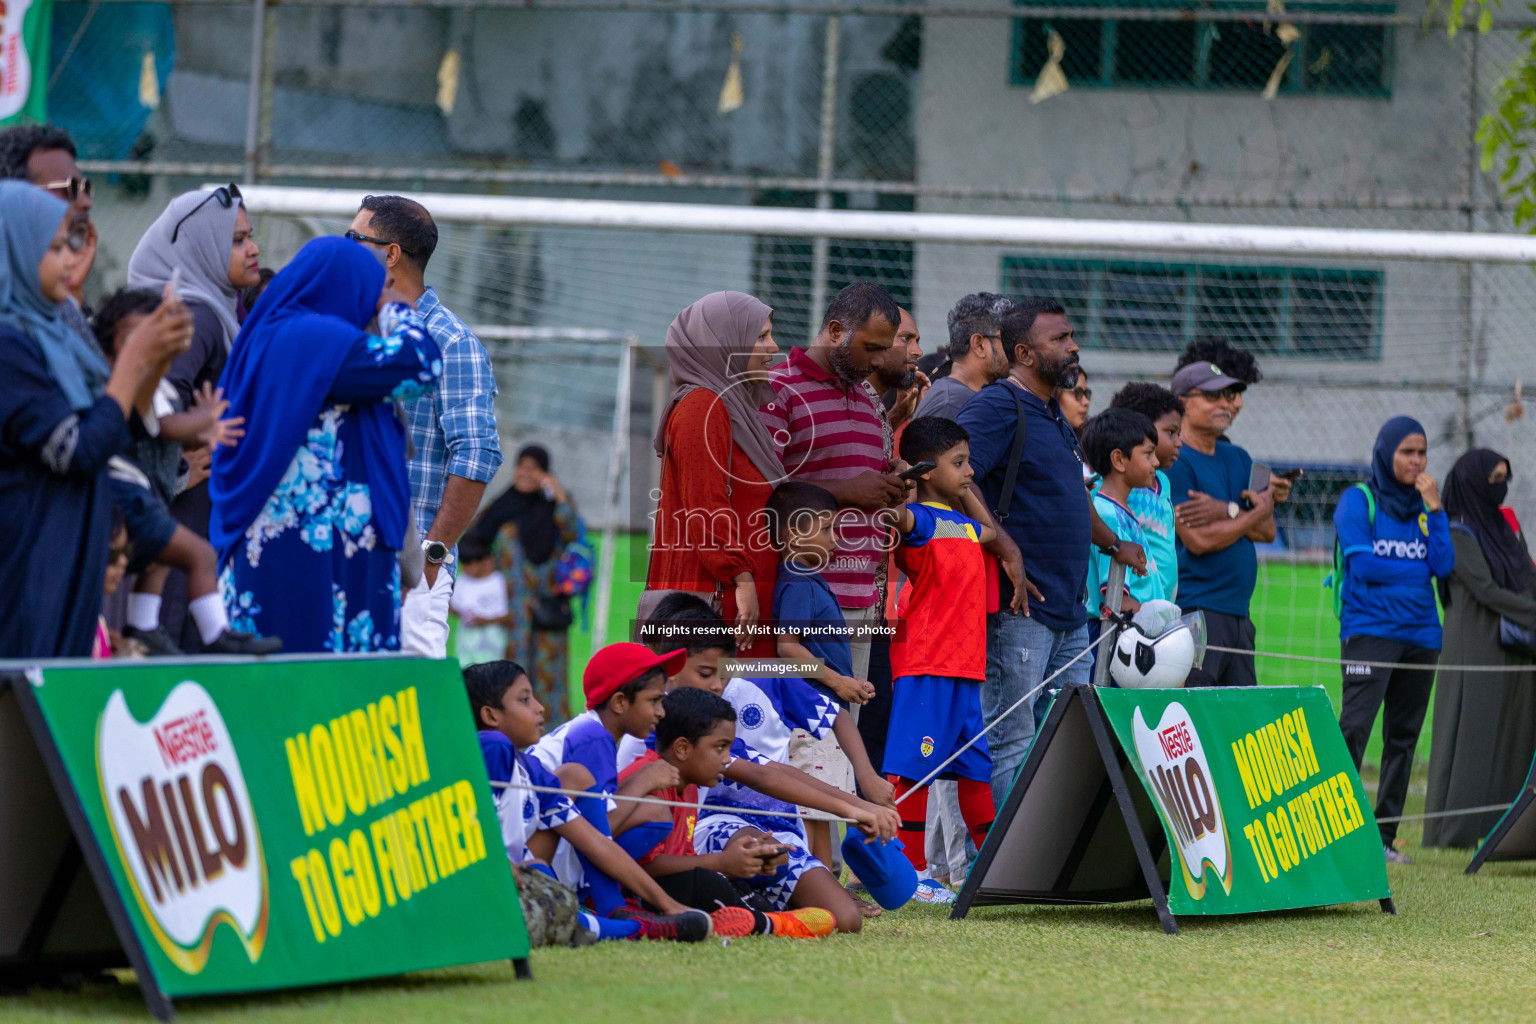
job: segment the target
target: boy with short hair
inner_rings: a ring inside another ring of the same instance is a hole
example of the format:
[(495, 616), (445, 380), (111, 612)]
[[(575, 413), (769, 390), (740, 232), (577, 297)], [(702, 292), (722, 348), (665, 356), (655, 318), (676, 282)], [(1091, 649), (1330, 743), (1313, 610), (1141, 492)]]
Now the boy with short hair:
[[(497, 661), (469, 667), (463, 673), (496, 808), (505, 849), (512, 864), (534, 944), (580, 945), (601, 938), (642, 937), (700, 941), (713, 932), (709, 916), (673, 901), (616, 843), (585, 819), (567, 795), (531, 790), (532, 785), (548, 789), (571, 788), (566, 780), (549, 773), (538, 760), (527, 756), (526, 750), (540, 740), (544, 710), (534, 696), (526, 671), (515, 662)], [(621, 904), (608, 908), (603, 916), (577, 913), (573, 892), (578, 879), (560, 877), (549, 867), (560, 841), (568, 842), (585, 860), (587, 882), (600, 873), (616, 891), (620, 882), (662, 910), (665, 917), (638, 913)]]
[[(135, 550), (127, 572), (138, 577), (128, 601), (123, 637), (137, 641), (154, 657), (183, 654), (159, 623), (162, 594), (170, 570), (179, 569), (188, 576), (189, 612), (200, 634), (205, 654), (272, 654), (282, 649), (281, 639), (259, 637), (232, 627), (224, 596), (219, 591), (217, 557), (208, 541), (174, 520), (168, 506), (177, 494), (183, 448), (234, 446), (243, 433), (241, 419), (220, 419), (228, 404), (210, 383), (195, 395), (193, 409), (182, 411), (173, 386), (162, 380), (156, 388), (137, 397), (139, 414), (131, 418), (135, 443), (128, 454), (113, 457), (109, 466), (109, 488), (113, 504), (123, 512)], [(160, 304), (163, 298), (156, 291), (120, 289), (105, 299), (91, 326), (103, 351), (114, 363), (122, 343)]]
[(1132, 382), (1123, 387), (1112, 399), (1110, 408), (1125, 408), (1139, 412), (1152, 422), (1156, 432), (1158, 467), (1154, 487), (1132, 489), (1127, 506), (1134, 515), (1146, 538), (1145, 547), (1148, 558), (1156, 561), (1167, 600), (1177, 600), (1178, 572), (1174, 510), (1170, 485), (1166, 472), (1178, 459), (1182, 445), (1181, 430), (1184, 408), (1184, 401), (1166, 388), (1148, 382)]
[[(1089, 464), (1102, 478), (1092, 497), (1098, 515), (1123, 540), (1134, 541), (1149, 550), (1146, 575), (1126, 574), (1125, 584), (1129, 597), (1122, 597), (1122, 611), (1135, 611), (1143, 601), (1167, 598), (1160, 566), (1151, 553), (1144, 531), (1128, 505), (1132, 490), (1149, 488), (1158, 483), (1157, 432), (1149, 418), (1129, 408), (1112, 408), (1089, 420), (1084, 431), (1082, 446)], [(1090, 551), (1086, 600), (1091, 622), (1100, 619), (1111, 557), (1094, 548)]]
[[(871, 682), (853, 677), (852, 638), (846, 631), (844, 614), (829, 584), (822, 576), (836, 550), (835, 520), (838, 506), (833, 494), (814, 484), (791, 480), (776, 487), (766, 505), (771, 538), (781, 554), (772, 607), (778, 657), (789, 660), (822, 662), (820, 670), (803, 678), (811, 687), (835, 700), (840, 708), (864, 704), (876, 694)], [(834, 736), (817, 740), (801, 729), (791, 738), (788, 764), (844, 792), (854, 792), (854, 767)], [(811, 851), (822, 861), (831, 863), (832, 844), (830, 822), (810, 819), (806, 825)]]
[(991, 792), (992, 765), (983, 731), (980, 686), (986, 675), (986, 568), (982, 545), (996, 538), (990, 515), (969, 485), (975, 475), (969, 460), (969, 434), (955, 422), (938, 416), (912, 420), (903, 436), (900, 455), (911, 466), (931, 461), (935, 467), (917, 478), (914, 500), (898, 509), (896, 563), (909, 580), (892, 649), (893, 698), (883, 769), (897, 789), (904, 851), (921, 878), (916, 898), (929, 903), (951, 903), (955, 895), (927, 877), (925, 838), (929, 775), (959, 752), (938, 778), (956, 778), (961, 814), (978, 850), (983, 845), (995, 815)]
[[(718, 614), (697, 596), (686, 592), (672, 592), (657, 603), (649, 619), (639, 624), (642, 641), (657, 655), (679, 647), (688, 654), (682, 668), (668, 677), (668, 691), (681, 686), (697, 687), (719, 695), (725, 682), (719, 676), (719, 661), (736, 651), (736, 635)], [(619, 739), (617, 768), (622, 772), (649, 749), (654, 750), (654, 734), (644, 739), (628, 736)]]
[(496, 570), (490, 546), (481, 538), (471, 533), (460, 539), (458, 553), (459, 570), (450, 599), (450, 610), (459, 617), (455, 653), (462, 667), (503, 658), (507, 643), (507, 629), (511, 625), (507, 582)]
[(673, 801), (671, 833), (652, 850), (636, 859), (667, 892), (687, 905), (712, 911), (716, 932), (727, 937), (752, 934), (773, 934), (785, 937), (820, 937), (832, 932), (836, 920), (830, 912), (813, 906), (794, 911), (763, 911), (748, 907), (737, 887), (749, 890), (758, 876), (771, 875), (787, 860), (788, 850), (770, 838), (742, 830), (718, 854), (698, 855), (692, 847), (700, 789), (718, 785), (742, 749), (735, 735), (736, 711), (728, 702), (704, 688), (684, 684), (671, 690), (663, 701), (665, 715), (656, 725), (654, 749), (619, 774), (621, 781), (655, 760), (666, 761), (677, 770), (682, 786), (656, 791), (656, 797)]
[[(831, 699), (797, 678), (723, 680), (714, 662), (734, 648), (713, 646), (699, 654), (695, 672), (678, 672), (668, 681), (673, 690), (695, 687), (723, 697), (737, 712), (736, 737), (723, 781), (703, 794), (703, 803), (760, 811), (767, 815), (701, 811), (693, 832), (696, 853), (717, 854), (744, 837), (757, 837), (789, 848), (787, 861), (773, 875), (747, 880), (775, 910), (817, 907), (831, 911), (839, 931), (859, 931), (865, 911), (809, 849), (797, 807), (853, 819), (864, 834), (887, 840), (895, 835), (897, 824), (891, 785), (873, 772), (853, 721)], [(866, 800), (835, 788), (788, 764), (790, 735), (797, 728), (805, 729), (818, 739), (835, 734), (853, 754)], [(650, 623), (687, 622), (694, 637), (716, 636), (715, 629), (730, 633), (718, 616), (694, 596), (672, 595), (657, 606)]]

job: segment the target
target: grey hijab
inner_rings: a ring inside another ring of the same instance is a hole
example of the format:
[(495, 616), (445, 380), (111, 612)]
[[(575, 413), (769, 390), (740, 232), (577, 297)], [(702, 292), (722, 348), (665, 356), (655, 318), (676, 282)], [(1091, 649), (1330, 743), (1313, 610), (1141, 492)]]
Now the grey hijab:
[[(236, 316), (237, 292), (229, 280), (228, 272), (238, 210), (234, 205), (227, 209), (205, 191), (194, 191), (175, 197), (142, 237), (131, 256), (128, 269), (128, 286), (162, 290), (178, 266), (181, 271), (178, 293), (186, 300), (202, 302), (214, 311), (224, 332), (223, 342), (227, 351), (240, 329)], [(177, 232), (176, 224), (196, 207)]]
[(664, 454), (666, 425), (674, 406), (693, 390), (703, 387), (719, 396), (730, 418), (732, 442), (738, 445), (769, 483), (778, 481), (784, 473), (769, 433), (759, 415), (760, 407), (774, 398), (767, 383), (745, 381), (741, 375), (764, 322), (773, 310), (755, 297), (739, 292), (712, 292), (683, 310), (668, 328), (665, 345), (670, 368), (671, 396), (653, 441), (658, 456)]

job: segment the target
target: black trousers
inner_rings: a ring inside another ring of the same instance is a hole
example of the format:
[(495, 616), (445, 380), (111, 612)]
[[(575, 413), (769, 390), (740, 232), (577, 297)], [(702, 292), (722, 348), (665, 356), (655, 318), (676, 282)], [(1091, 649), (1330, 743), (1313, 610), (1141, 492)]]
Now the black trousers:
[[(1430, 699), (1439, 652), (1393, 640), (1367, 636), (1346, 638), (1341, 647), (1343, 666), (1342, 707), (1339, 726), (1358, 771), (1379, 709), (1383, 712), (1383, 749), (1375, 812), (1378, 818), (1402, 815), (1415, 751)], [(1423, 665), (1424, 669), (1387, 669), (1349, 663), (1353, 661), (1396, 662)], [(1397, 821), (1379, 824), (1383, 845), (1390, 845), (1398, 830)]]
[[(721, 907), (736, 907), (760, 912), (773, 909), (758, 891), (744, 884), (739, 889), (735, 880), (717, 872), (702, 868), (693, 869), (669, 875), (654, 876), (654, 881), (671, 898), (687, 906), (712, 912)], [(653, 911), (658, 909), (646, 904)]]
[(874, 639), (871, 644), (868, 678), (875, 690), (875, 696), (860, 708), (858, 728), (871, 764), (875, 770), (883, 775), (883, 762), (893, 698), (892, 673), (890, 658), (890, 641), (886, 639)]
[[(1209, 650), (1204, 657), (1202, 668), (1192, 669), (1186, 686), (1257, 686), (1254, 655), (1250, 654), (1237, 654)], [(1256, 628), (1250, 618), (1202, 609), (1205, 618), (1208, 645), (1250, 650), (1255, 650)]]

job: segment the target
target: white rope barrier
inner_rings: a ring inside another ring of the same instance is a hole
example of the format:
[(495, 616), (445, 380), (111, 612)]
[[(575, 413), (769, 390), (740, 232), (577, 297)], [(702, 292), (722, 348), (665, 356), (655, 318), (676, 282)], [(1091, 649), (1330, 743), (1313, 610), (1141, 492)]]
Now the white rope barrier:
[(1481, 673), (1536, 672), (1536, 663), (1501, 666), (1483, 665), (1446, 665), (1430, 663), (1414, 663), (1384, 662), (1320, 657), (1207, 645), (1206, 650), (1227, 653), (1242, 654), (1277, 659), (1336, 665), (1355, 665), (1378, 668)]
[(1100, 637), (1046, 678), (1007, 709), (992, 722), (987, 725), (975, 736), (936, 768), (926, 777), (915, 785), (902, 797), (895, 801), (898, 805), (918, 791), (927, 786), (951, 764), (989, 732), (1016, 710), (1029, 701), (1042, 689), (1073, 665), (1115, 634), (1113, 630), (1105, 630)]
[(608, 793), (526, 784), (493, 781), (489, 784), (494, 788), (515, 790), (568, 796), (574, 798), (613, 800), (749, 816), (789, 818), (823, 821), (836, 821), (848, 824), (858, 824), (854, 819), (832, 815), (825, 812), (810, 813), (791, 810), (756, 810), (732, 806), (690, 803), (653, 797)]
[(1378, 824), (1430, 819), (1474, 814), (1508, 810), (1513, 804), (1494, 804), (1478, 807), (1412, 814), (1408, 814), (1376, 819)]

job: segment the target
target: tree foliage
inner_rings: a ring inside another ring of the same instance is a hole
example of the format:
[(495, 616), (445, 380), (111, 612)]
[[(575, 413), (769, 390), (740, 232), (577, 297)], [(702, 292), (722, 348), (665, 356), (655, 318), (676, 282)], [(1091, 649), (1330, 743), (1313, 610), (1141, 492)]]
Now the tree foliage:
[[(1481, 165), (1485, 172), (1497, 169), (1500, 185), (1506, 197), (1516, 200), (1515, 219), (1517, 225), (1536, 232), (1536, 153), (1531, 144), (1536, 135), (1536, 29), (1527, 28), (1518, 33), (1525, 52), (1504, 69), (1504, 75), (1492, 91), (1492, 109), (1480, 119), (1476, 139), (1481, 148)], [(1469, 14), (1475, 12), (1475, 30), (1483, 34), (1492, 30), (1495, 13), (1502, 8), (1501, 0), (1450, 0), (1445, 9), (1448, 33), (1453, 38), (1468, 28)], [(1527, 8), (1536, 15), (1536, 3)]]

